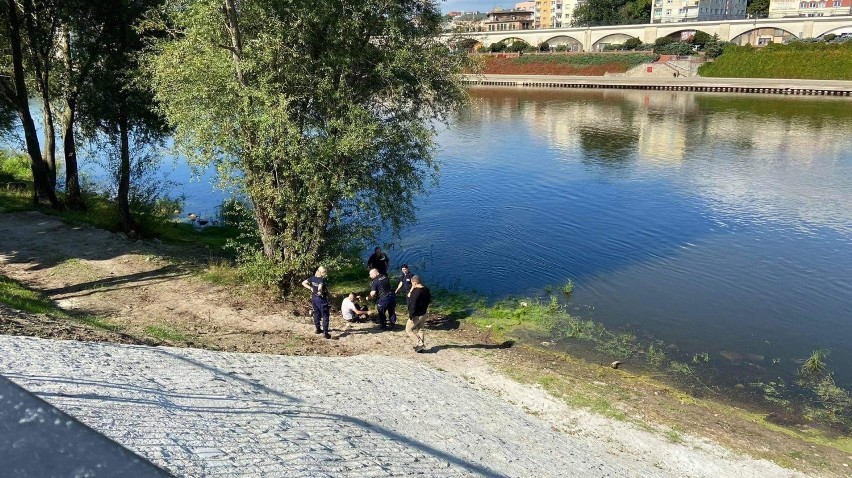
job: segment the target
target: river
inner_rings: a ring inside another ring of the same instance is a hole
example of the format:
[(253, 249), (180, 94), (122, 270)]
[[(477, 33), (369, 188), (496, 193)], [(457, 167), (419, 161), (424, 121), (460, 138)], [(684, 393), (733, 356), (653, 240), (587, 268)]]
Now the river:
[(395, 266), (405, 261), (434, 284), (476, 290), (494, 299), (510, 296), (541, 296), (548, 285), (558, 287), (570, 279), (576, 284), (569, 308), (574, 313), (617, 329), (652, 335), (688, 353), (707, 353), (722, 366), (729, 362), (722, 351), (763, 358), (749, 360), (754, 368), (791, 378), (791, 372), (815, 349), (830, 348), (829, 361), (840, 384), (852, 384), (852, 328), (852, 104), (849, 100), (613, 90), (583, 91), (472, 88), (471, 106), (438, 136), (442, 166), (440, 183), (419, 203), (418, 224), (405, 230), (389, 252)]

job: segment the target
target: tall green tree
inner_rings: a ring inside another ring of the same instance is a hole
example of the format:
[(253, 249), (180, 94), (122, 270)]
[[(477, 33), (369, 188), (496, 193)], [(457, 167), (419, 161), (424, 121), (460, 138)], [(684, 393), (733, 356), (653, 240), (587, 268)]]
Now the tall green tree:
[(650, 20), (651, 6), (651, 0), (590, 0), (577, 6), (574, 11), (572, 19), (572, 26), (595, 26), (646, 23)]
[(445, 120), (466, 95), (455, 75), (466, 60), (452, 55), (439, 39), (441, 15), (433, 1), (333, 0), (314, 2), (291, 0), (257, 0), (249, 3), (232, 0), (174, 1), (168, 18), (175, 36), (160, 44), (151, 65), (156, 95), (176, 133), (175, 142), (185, 156), (200, 164), (217, 164), (223, 177), (235, 177), (251, 201), (264, 257), (278, 266), (282, 279), (310, 270), (319, 260), (333, 256), (341, 243), (375, 236), (386, 223), (396, 230), (414, 218), (415, 198), (436, 168), (433, 158), (434, 120)]
[(747, 12), (751, 17), (756, 18), (766, 18), (768, 15), (770, 4), (770, 0), (749, 0), (747, 7)]
[(97, 69), (91, 72), (89, 80), (83, 83), (79, 108), (83, 128), (89, 138), (105, 135), (113, 144), (117, 145), (118, 157), (113, 159), (117, 162), (117, 206), (122, 228), (125, 232), (138, 229), (130, 209), (131, 159), (133, 147), (143, 148), (170, 133), (167, 124), (156, 108), (153, 93), (143, 78), (140, 61), (142, 51), (157, 32), (147, 31), (137, 27), (150, 12), (162, 5), (161, 0), (118, 0), (113, 3), (104, 33), (101, 59)]
[(54, 207), (61, 207), (54, 190), (55, 178), (55, 162), (51, 166), (42, 153), (30, 106), (31, 90), (28, 84), (28, 73), (33, 71), (38, 92), (49, 91), (45, 78), (49, 78), (49, 74), (41, 71), (47, 67), (42, 63), (44, 59), (42, 44), (45, 40), (41, 38), (33, 38), (41, 35), (35, 26), (42, 4), (35, 4), (30, 0), (19, 1), (13, 0), (5, 0), (0, 15), (0, 48), (2, 48), (2, 63), (0, 63), (0, 99), (6, 107), (15, 111), (20, 119), (33, 176), (33, 197), (35, 203), (48, 204)]
[(115, 2), (111, 0), (64, 0), (60, 27), (58, 32), (60, 36), (58, 55), (61, 59), (60, 80), (60, 95), (62, 102), (61, 125), (65, 166), (65, 204), (74, 209), (84, 208), (79, 179), (76, 136), (77, 116), (80, 98), (84, 88), (90, 80), (90, 76), (95, 67), (105, 60), (108, 47), (107, 42), (109, 37), (111, 22), (117, 21), (113, 7)]

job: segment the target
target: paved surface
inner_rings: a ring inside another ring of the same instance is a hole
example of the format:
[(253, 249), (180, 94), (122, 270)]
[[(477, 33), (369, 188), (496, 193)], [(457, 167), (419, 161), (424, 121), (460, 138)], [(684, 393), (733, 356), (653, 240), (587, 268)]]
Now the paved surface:
[(667, 460), (666, 452), (639, 461), (585, 438), (553, 431), (544, 423), (496, 397), (477, 390), (454, 376), (408, 360), (374, 356), (341, 358), (297, 357), (211, 352), (203, 350), (47, 340), (33, 338), (0, 336), (0, 373), (88, 425), (179, 476), (205, 477), (228, 476), (450, 476), (523, 477), (796, 476), (769, 463), (749, 460), (708, 461), (702, 453), (683, 447), (689, 457), (680, 460), (690, 468), (667, 472), (658, 460)]
[(608, 77), (600, 76), (517, 75), (462, 75), (467, 79), (473, 81), (491, 81), (514, 82), (521, 84), (525, 82), (542, 82), (565, 83), (587, 85), (595, 85), (660, 86), (713, 87), (738, 88), (746, 88), (809, 89), (852, 92), (852, 81), (823, 80), (780, 79), (744, 78), (712, 78), (696, 77), (666, 78), (652, 77), (644, 78), (617, 76)]

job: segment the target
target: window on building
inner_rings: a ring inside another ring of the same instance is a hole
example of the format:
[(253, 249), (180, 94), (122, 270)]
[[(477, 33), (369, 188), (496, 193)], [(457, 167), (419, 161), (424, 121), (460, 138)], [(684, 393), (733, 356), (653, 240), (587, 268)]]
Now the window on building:
[(671, 15), (671, 9), (666, 9), (665, 14), (666, 15)]
[(835, 7), (840, 7), (841, 5), (841, 0), (834, 0), (833, 5)]

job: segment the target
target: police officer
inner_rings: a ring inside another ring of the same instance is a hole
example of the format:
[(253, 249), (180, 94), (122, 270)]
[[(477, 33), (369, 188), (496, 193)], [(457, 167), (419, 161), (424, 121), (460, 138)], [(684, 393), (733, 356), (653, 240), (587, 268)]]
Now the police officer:
[[(315, 333), (318, 334), (322, 333), (326, 339), (330, 339), (329, 326), (329, 315), (330, 309), (328, 299), (327, 272), (325, 268), (320, 266), (316, 271), (314, 276), (303, 281), (302, 286), (312, 291), (313, 316), (315, 327)], [(320, 320), (322, 318), (322, 329)]]
[(377, 301), (377, 307), (380, 326), (383, 329), (388, 328), (387, 322), (389, 320), (390, 328), (394, 328), (397, 319), (395, 310), (396, 304), (396, 298), (391, 288), (390, 282), (387, 276), (379, 273), (378, 269), (372, 268), (369, 273), (370, 278), (372, 279), (370, 297)]
[[(414, 275), (410, 270), (407, 264), (403, 264), (401, 267), (401, 274), (400, 281), (398, 285), (395, 290), (395, 293), (398, 294), (401, 288), (408, 299), (408, 295), (412, 288), (412, 284), (411, 280)], [(406, 301), (410, 308), (410, 301)]]

